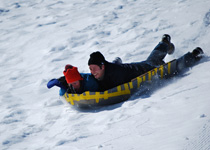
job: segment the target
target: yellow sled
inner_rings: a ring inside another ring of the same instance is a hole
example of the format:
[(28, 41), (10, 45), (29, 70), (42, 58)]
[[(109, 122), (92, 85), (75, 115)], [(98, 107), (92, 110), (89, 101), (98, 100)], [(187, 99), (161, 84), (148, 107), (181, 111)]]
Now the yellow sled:
[(169, 62), (142, 75), (134, 79), (130, 82), (126, 83), (105, 91), (103, 92), (91, 92), (87, 91), (81, 94), (73, 94), (65, 93), (64, 96), (63, 96), (68, 103), (74, 106), (81, 107), (87, 107), (100, 106), (109, 105), (121, 102), (127, 100), (138, 90), (144, 87), (145, 84), (152, 84), (152, 81), (158, 78), (159, 79), (167, 78), (176, 74), (176, 60), (174, 60)]

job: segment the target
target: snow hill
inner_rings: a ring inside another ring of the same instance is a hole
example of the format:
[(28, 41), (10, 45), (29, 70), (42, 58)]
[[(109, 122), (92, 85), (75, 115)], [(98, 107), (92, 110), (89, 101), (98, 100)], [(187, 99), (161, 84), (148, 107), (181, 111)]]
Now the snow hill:
[[(0, 0), (0, 150), (141, 150), (210, 150), (210, 57), (210, 0), (158, 0), (59, 0)], [(176, 47), (175, 53), (171, 56), (167, 56), (166, 61), (177, 58), (199, 46), (204, 50), (206, 57), (202, 62), (188, 71), (181, 77), (170, 80), (167, 84), (145, 97), (138, 97), (116, 105), (90, 110), (79, 110), (62, 103), (58, 95), (59, 88), (47, 89), (46, 84), (50, 79), (61, 77), (65, 64), (71, 64), (77, 66), (80, 72), (89, 72), (87, 64), (90, 53), (98, 50), (102, 52), (107, 60), (111, 61), (118, 56), (122, 58), (123, 62), (133, 62), (145, 60), (151, 51), (157, 44), (165, 33), (170, 34)]]

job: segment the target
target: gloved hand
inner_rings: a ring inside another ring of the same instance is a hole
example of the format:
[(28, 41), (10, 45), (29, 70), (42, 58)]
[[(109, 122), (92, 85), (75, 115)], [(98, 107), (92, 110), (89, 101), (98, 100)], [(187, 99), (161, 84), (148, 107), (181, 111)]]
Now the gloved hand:
[(56, 85), (56, 86), (59, 85), (59, 81), (56, 79), (52, 79), (47, 83), (47, 87), (50, 88), (51, 88)]
[(59, 93), (60, 96), (63, 96), (65, 94), (66, 90), (62, 88), (60, 88)]
[(52, 79), (48, 82), (47, 86), (48, 88), (52, 88), (53, 86), (57, 86), (61, 88), (66, 89), (66, 87), (57, 79)]
[(72, 94), (76, 93), (76, 92), (73, 86), (70, 84), (69, 88), (67, 89), (67, 93), (71, 93)]

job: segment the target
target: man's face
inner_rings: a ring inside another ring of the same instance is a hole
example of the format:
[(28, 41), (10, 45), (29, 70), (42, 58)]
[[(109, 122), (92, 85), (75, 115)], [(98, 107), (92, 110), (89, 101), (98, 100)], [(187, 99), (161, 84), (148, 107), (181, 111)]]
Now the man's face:
[(73, 86), (76, 92), (79, 92), (80, 88), (81, 84), (80, 86), (80, 81), (79, 80), (68, 84), (70, 87), (70, 84)]
[(102, 80), (104, 76), (105, 68), (105, 67), (103, 64), (101, 67), (97, 65), (91, 64), (90, 66), (89, 64), (89, 68), (90, 70), (92, 75), (98, 80)]

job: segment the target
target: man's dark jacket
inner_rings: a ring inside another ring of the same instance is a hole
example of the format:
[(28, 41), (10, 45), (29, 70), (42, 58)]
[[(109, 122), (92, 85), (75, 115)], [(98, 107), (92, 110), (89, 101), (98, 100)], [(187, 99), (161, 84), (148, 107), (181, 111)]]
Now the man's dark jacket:
[(142, 74), (143, 74), (148, 71), (154, 68), (154, 67), (150, 65), (144, 61), (143, 62), (124, 64), (118, 64), (107, 62), (105, 62), (105, 72), (104, 77), (102, 81), (99, 81), (99, 89), (100, 91), (104, 91), (112, 88), (122, 84), (125, 83), (129, 82), (133, 79)]

